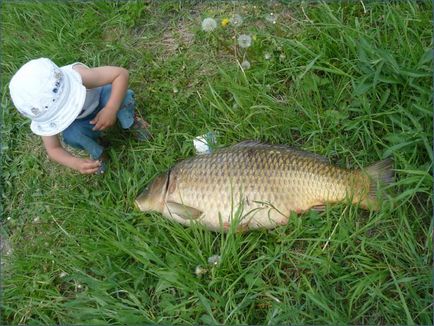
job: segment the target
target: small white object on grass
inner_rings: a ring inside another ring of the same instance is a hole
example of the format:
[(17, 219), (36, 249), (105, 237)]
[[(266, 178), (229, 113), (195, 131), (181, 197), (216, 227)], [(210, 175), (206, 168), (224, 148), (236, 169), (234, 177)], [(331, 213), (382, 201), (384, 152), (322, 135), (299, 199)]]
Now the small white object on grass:
[(214, 133), (210, 132), (209, 132), (205, 134), (197, 137), (193, 139), (193, 144), (196, 150), (197, 155), (198, 154), (207, 154), (211, 153), (211, 148), (209, 147), (213, 145), (217, 142), (216, 141)]
[(241, 67), (245, 70), (249, 69), (251, 66), (250, 62), (248, 60), (244, 60), (241, 64)]
[(265, 18), (267, 21), (273, 24), (276, 24), (277, 16), (277, 15), (273, 13), (270, 13), (266, 15)]
[(241, 48), (246, 48), (250, 47), (252, 43), (252, 39), (251, 36), (245, 34), (241, 34), (238, 38), (238, 43)]
[(196, 276), (200, 277), (201, 276), (207, 273), (208, 270), (199, 265), (197, 267), (196, 265), (195, 272)]
[(239, 14), (235, 14), (230, 20), (231, 25), (235, 26), (239, 26), (243, 23), (243, 19)]
[(212, 18), (205, 18), (202, 22), (202, 30), (204, 30), (206, 32), (210, 32), (216, 29), (217, 27), (217, 22)]
[(215, 266), (219, 264), (221, 260), (221, 256), (217, 255), (214, 255), (208, 258), (208, 262), (210, 265), (214, 265)]

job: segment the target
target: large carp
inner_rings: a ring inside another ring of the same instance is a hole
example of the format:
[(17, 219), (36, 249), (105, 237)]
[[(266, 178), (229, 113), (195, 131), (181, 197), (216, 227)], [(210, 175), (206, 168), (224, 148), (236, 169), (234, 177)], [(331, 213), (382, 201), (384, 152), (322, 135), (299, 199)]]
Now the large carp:
[(359, 204), (362, 208), (377, 210), (381, 205), (376, 196), (378, 183), (392, 183), (392, 159), (386, 159), (361, 170), (349, 170), (334, 166), (324, 157), (308, 152), (297, 150), (285, 145), (273, 145), (250, 141), (245, 141), (230, 147), (219, 150), (211, 154), (197, 156), (179, 163), (167, 172), (156, 177), (136, 199), (136, 206), (143, 211), (157, 211), (172, 220), (188, 225), (193, 221), (201, 224), (210, 230), (227, 230), (235, 218), (239, 230), (262, 228), (272, 228), (276, 226), (286, 224), (291, 212), (301, 213), (312, 208), (322, 209), (325, 204), (345, 201)]

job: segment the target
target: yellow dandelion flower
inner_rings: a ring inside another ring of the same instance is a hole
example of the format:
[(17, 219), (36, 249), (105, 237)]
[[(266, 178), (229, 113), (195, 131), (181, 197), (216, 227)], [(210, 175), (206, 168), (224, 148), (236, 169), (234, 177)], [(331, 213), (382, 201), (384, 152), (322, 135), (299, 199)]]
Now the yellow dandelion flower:
[(229, 23), (230, 22), (228, 18), (225, 18), (221, 20), (221, 23), (222, 27), (226, 27)]

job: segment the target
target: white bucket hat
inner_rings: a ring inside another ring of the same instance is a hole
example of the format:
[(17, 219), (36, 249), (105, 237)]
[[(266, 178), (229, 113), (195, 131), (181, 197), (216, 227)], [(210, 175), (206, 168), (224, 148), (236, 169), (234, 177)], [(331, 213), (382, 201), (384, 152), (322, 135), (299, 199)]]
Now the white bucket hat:
[(36, 134), (42, 136), (51, 136), (59, 133), (66, 129), (77, 117), (82, 109), (86, 95), (86, 89), (82, 84), (81, 76), (78, 72), (64, 67), (60, 68), (47, 58), (39, 58), (28, 62), (19, 69), (12, 78), (9, 84), (10, 93), (13, 103), (21, 114), (31, 119), (31, 130)]

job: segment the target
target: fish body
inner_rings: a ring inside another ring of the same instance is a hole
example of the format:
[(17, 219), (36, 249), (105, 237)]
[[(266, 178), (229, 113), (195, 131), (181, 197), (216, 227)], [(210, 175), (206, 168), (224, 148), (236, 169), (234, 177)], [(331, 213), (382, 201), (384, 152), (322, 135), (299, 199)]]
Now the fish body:
[(392, 177), (391, 170), (391, 160), (380, 161), (364, 170), (352, 170), (340, 168), (329, 163), (327, 159), (313, 153), (297, 150), (285, 145), (273, 145), (247, 141), (209, 154), (197, 156), (178, 163), (169, 171), (157, 177), (135, 201), (141, 211), (158, 211), (168, 218), (186, 225), (196, 221), (211, 230), (228, 230), (233, 219), (237, 219), (237, 227), (241, 230), (264, 228), (273, 228), (287, 223), (291, 212), (301, 213), (315, 207), (322, 207), (326, 204), (348, 200), (368, 209), (378, 209), (379, 203), (375, 196), (377, 181), (390, 182)]

